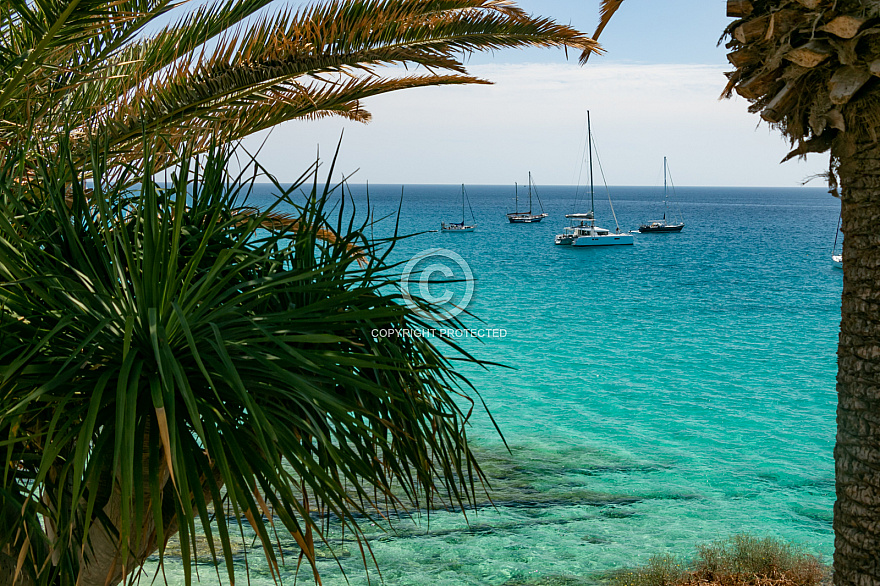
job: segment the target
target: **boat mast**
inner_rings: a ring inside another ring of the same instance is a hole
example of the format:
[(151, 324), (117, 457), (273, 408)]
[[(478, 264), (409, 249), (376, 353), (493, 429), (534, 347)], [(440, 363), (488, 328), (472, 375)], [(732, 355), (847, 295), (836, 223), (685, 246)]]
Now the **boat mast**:
[(519, 214), (518, 213), (518, 185), (515, 181), (515, 213)]
[(592, 150), (592, 139), (590, 121), (590, 113), (588, 109), (587, 113), (588, 129), (588, 145), (589, 151), (590, 173), (590, 185), (591, 203), (591, 207), (590, 212), (593, 213), (594, 211), (594, 194), (593, 173)]
[(533, 214), (532, 213), (532, 181), (531, 174), (530, 170), (528, 174), (529, 182), (529, 215)]
[(664, 204), (665, 204), (663, 220), (665, 221), (668, 210), (668, 202), (667, 179), (667, 159), (664, 155), (664, 170), (663, 168), (664, 176)]
[(465, 220), (465, 195), (464, 184), (462, 184), (462, 226), (464, 226)]

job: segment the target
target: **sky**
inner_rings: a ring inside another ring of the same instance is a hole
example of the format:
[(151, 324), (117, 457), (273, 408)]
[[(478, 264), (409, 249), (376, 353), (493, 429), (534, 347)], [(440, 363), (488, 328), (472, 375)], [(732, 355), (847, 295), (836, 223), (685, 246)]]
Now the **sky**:
[[(827, 154), (779, 164), (790, 149), (786, 139), (747, 110), (748, 102), (740, 97), (719, 101), (729, 68), (724, 47), (715, 46), (727, 23), (724, 0), (626, 0), (599, 40), (607, 53), (591, 57), (587, 66), (579, 66), (574, 53), (567, 60), (563, 50), (509, 50), (472, 56), (468, 63), (469, 73), (495, 82), (491, 85), (420, 88), (368, 98), (363, 104), (374, 116), (369, 125), (334, 119), (289, 122), (244, 140), (251, 152), (261, 147), (259, 161), (282, 181), (292, 181), (320, 154), (330, 157), (344, 132), (338, 168), (358, 183), (431, 184), (497, 184), (524, 183), (530, 170), (538, 185), (576, 184), (586, 132), (586, 111), (590, 109), (593, 133), (607, 182), (611, 185), (656, 185), (662, 183), (662, 159), (666, 155), (676, 186), (797, 186), (828, 168)], [(599, 0), (520, 0), (519, 5), (529, 12), (554, 19), (592, 33), (598, 20)], [(808, 185), (824, 186), (819, 178)]]

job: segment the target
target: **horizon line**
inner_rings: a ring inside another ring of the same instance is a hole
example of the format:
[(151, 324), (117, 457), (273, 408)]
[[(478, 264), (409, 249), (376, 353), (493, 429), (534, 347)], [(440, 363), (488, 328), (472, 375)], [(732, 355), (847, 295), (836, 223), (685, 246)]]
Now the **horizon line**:
[[(346, 182), (347, 185), (355, 185), (364, 186), (368, 185), (385, 186), (423, 186), (456, 187), (462, 185), (480, 187), (509, 187), (509, 183), (414, 183), (410, 182), (404, 183), (396, 182), (392, 183), (378, 182)], [(739, 189), (827, 189), (827, 186), (810, 186), (806, 185), (796, 186), (751, 185), (739, 186), (717, 185), (676, 185), (674, 189), (683, 188), (708, 188)], [(662, 185), (630, 185), (622, 184), (620, 185), (608, 185), (609, 188), (658, 188), (662, 189)], [(557, 187), (589, 187), (585, 185), (567, 184), (542, 184), (540, 188)], [(264, 185), (274, 185), (273, 181), (254, 181), (255, 184)], [(292, 182), (277, 181), (281, 185), (292, 185)], [(342, 182), (330, 182), (338, 186)]]

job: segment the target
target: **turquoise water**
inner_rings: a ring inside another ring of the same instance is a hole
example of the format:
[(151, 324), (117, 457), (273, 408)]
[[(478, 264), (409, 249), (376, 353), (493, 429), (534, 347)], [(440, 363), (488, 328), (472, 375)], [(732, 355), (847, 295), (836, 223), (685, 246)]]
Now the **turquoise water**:
[[(543, 187), (540, 193), (549, 216), (540, 224), (510, 225), (503, 216), (513, 204), (511, 187), (475, 186), (467, 189), (479, 228), (471, 234), (425, 233), (400, 243), (395, 255), (401, 260), (435, 247), (453, 250), (467, 262), (474, 276), (474, 294), (468, 308), (481, 322), (466, 316), (468, 326), (505, 330), (506, 336), (463, 340), (479, 357), (516, 367), (466, 370), (493, 413), (512, 451), (506, 451), (485, 414), (476, 415), (470, 434), (495, 485), (494, 504), (467, 513), (435, 511), (430, 516), (394, 522), (396, 531), (366, 528), (382, 578), (370, 563), (369, 579), (391, 585), (491, 585), (592, 583), (601, 574), (663, 553), (690, 554), (696, 544), (741, 532), (782, 537), (830, 560), (832, 549), (833, 459), (836, 357), (842, 272), (831, 267), (830, 252), (840, 206), (822, 189), (679, 188), (677, 195), (687, 225), (682, 233), (636, 235), (635, 246), (584, 250), (552, 245), (572, 205), (573, 187)], [(461, 215), (459, 186), (407, 186), (401, 221), (402, 232), (435, 230), (441, 220), (457, 221)], [(659, 189), (612, 187), (616, 215), (626, 230), (660, 215)], [(368, 583), (356, 543), (332, 541), (350, 584)], [(370, 186), (371, 201), (379, 216), (396, 210), (401, 186)], [(243, 569), (247, 557), (252, 585), (273, 584), (256, 545), (237, 559)], [(325, 585), (347, 583), (327, 551), (320, 564)], [(183, 584), (179, 558), (165, 560), (168, 584)], [(600, 225), (614, 228), (607, 200), (596, 205)], [(203, 564), (199, 569), (202, 584), (219, 584), (215, 567)], [(283, 575), (293, 583), (296, 558)], [(282, 538), (283, 547), (293, 553), (293, 542)], [(362, 201), (362, 188), (354, 186), (356, 200)]]

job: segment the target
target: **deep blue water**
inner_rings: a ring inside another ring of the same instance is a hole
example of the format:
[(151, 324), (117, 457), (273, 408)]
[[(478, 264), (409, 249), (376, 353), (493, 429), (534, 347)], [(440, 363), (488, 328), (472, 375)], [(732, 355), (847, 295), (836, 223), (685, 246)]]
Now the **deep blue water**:
[[(474, 282), (468, 326), (505, 330), (506, 336), (462, 340), (479, 357), (515, 367), (465, 370), (493, 413), (512, 451), (507, 453), (485, 414), (476, 415), (470, 433), (490, 475), (499, 479), (493, 496), (497, 506), (469, 513), (469, 524), (459, 513), (434, 511), (430, 523), (401, 520), (391, 534), (369, 527), (372, 548), (386, 585), (444, 585), (554, 584), (552, 576), (591, 579), (601, 572), (640, 563), (660, 553), (690, 554), (696, 544), (742, 532), (782, 537), (830, 560), (832, 549), (833, 459), (836, 355), (842, 273), (831, 266), (830, 258), (840, 204), (822, 189), (678, 188), (676, 198), (687, 225), (681, 234), (636, 234), (635, 246), (585, 250), (554, 246), (553, 241), (572, 209), (573, 187), (538, 187), (548, 217), (541, 224), (511, 225), (503, 215), (513, 207), (513, 186), (474, 186), (467, 189), (478, 227), (470, 234), (425, 233), (399, 243), (394, 256), (401, 261), (435, 247), (454, 251), (468, 263)], [(461, 216), (460, 186), (406, 186), (400, 226), (404, 234), (438, 229), (441, 220), (458, 221)], [(615, 187), (610, 190), (621, 227), (628, 230), (661, 215), (662, 188)], [(369, 186), (376, 216), (396, 212), (401, 186)], [(349, 542), (338, 547), (350, 584), (368, 583), (356, 545)], [(272, 584), (257, 547), (248, 554), (252, 585)], [(596, 213), (601, 226), (615, 227), (603, 190), (597, 193)], [(335, 561), (321, 561), (325, 585), (345, 584)], [(169, 584), (183, 583), (178, 560), (165, 560)], [(201, 567), (202, 584), (217, 584), (213, 566)], [(354, 198), (364, 210), (363, 186), (353, 186)], [(376, 235), (392, 230), (391, 219), (376, 228)], [(284, 576), (293, 583), (295, 561)]]

